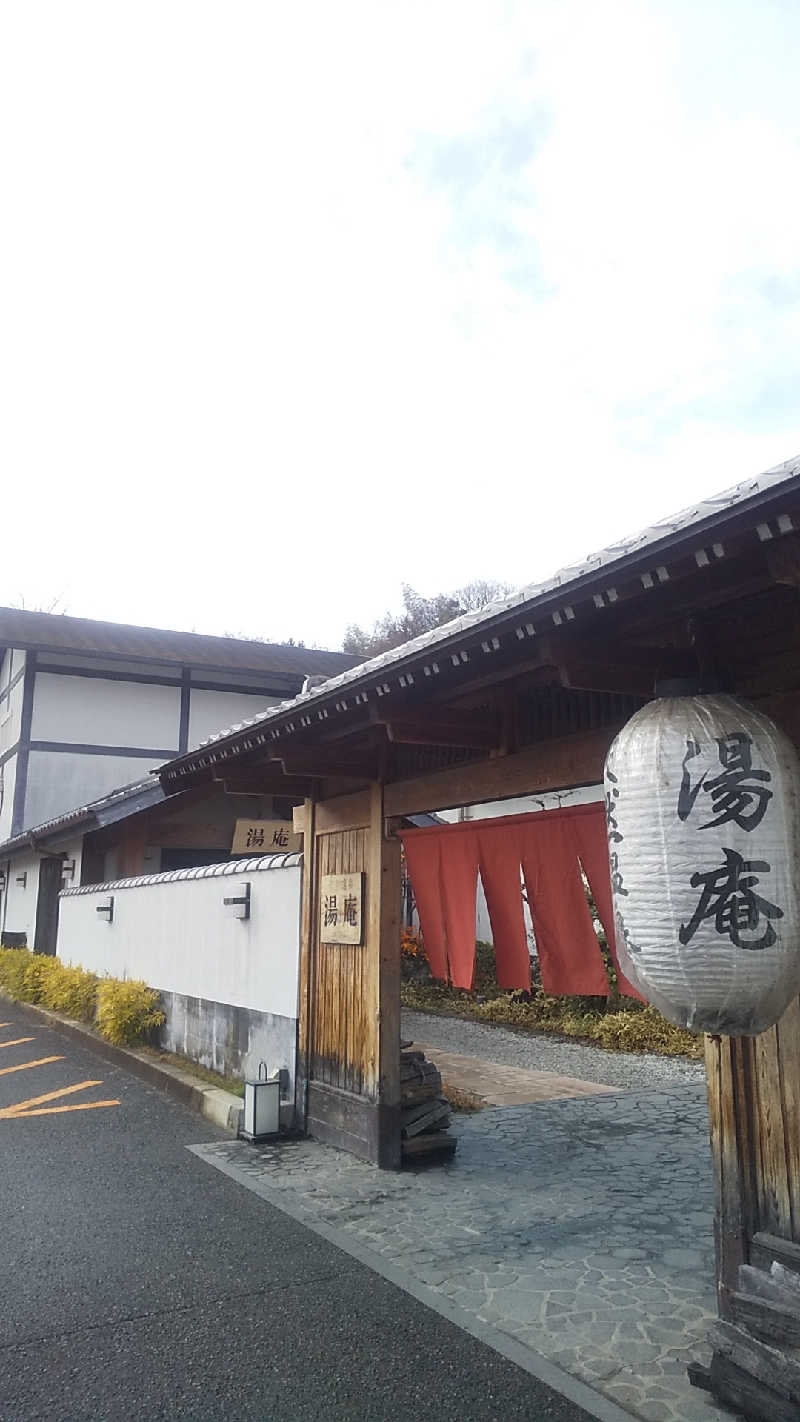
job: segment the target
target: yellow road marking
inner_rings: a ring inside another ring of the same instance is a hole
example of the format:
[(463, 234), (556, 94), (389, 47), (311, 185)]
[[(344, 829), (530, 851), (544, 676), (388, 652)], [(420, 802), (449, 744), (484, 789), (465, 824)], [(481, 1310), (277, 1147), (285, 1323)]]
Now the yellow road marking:
[(89, 1080), (49, 1092), (26, 1100), (0, 1110), (0, 1116), (24, 1111), (30, 1107), (35, 1107), (88, 1088), (102, 1084), (101, 1080)]
[(0, 1043), (0, 1048), (10, 1047), (31, 1042), (35, 1040), (33, 1037), (25, 1037), (23, 1038)]
[(0, 1029), (6, 1029), (12, 1027), (13, 1024), (9, 1023), (0, 1023)]
[(121, 1104), (119, 1100), (109, 1100), (90, 1103), (83, 1103), (66, 1106), (36, 1109), (23, 1111), (17, 1110), (0, 1110), (0, 1119), (26, 1119), (30, 1117), (94, 1109), (98, 1109), (102, 1107), (115, 1107)]
[(52, 1056), (46, 1058), (17, 1065), (0, 1069), (0, 1076), (51, 1063), (64, 1060), (63, 1056)]
[(87, 1080), (34, 1097), (0, 1109), (0, 1120), (15, 1119), (48, 1114), (60, 1114), (66, 1112), (116, 1106), (121, 1104), (118, 1099), (56, 1107), (51, 1107), (46, 1104), (77, 1092), (103, 1084), (101, 1080)]

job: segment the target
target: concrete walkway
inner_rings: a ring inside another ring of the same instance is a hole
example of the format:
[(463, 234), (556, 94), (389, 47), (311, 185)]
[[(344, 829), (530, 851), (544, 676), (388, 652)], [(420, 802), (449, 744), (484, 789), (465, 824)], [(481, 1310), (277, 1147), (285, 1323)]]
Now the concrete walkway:
[(540, 1101), (606, 1094), (618, 1088), (545, 1071), (528, 1070), (494, 1063), (473, 1056), (444, 1051), (425, 1041), (414, 1041), (413, 1048), (423, 1051), (428, 1059), (438, 1067), (445, 1085), (479, 1096), (487, 1105), (500, 1106), (523, 1105)]
[(257, 1148), (231, 1141), (195, 1148), (202, 1159), (298, 1217), (325, 1230), (326, 1235), (458, 1322), (476, 1336), (530, 1350), (532, 1365), (542, 1356), (595, 1388), (643, 1422), (706, 1422), (728, 1416), (688, 1383), (685, 1367), (692, 1357), (708, 1361), (702, 1340), (715, 1314), (712, 1186), (704, 1086), (691, 1084), (650, 1091), (623, 1091), (486, 1110), (454, 1120), (460, 1147), (452, 1165), (390, 1174), (309, 1140)]

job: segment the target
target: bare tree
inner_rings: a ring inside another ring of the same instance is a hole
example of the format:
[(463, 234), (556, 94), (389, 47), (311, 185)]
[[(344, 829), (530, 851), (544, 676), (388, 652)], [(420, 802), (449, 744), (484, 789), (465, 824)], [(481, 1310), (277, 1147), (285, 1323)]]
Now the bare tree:
[(400, 614), (387, 613), (376, 621), (371, 630), (354, 623), (347, 627), (342, 646), (344, 651), (367, 659), (397, 647), (417, 636), (441, 626), (454, 618), (467, 612), (478, 610), (494, 600), (507, 595), (513, 590), (504, 583), (476, 580), (452, 592), (425, 598), (407, 584), (402, 585), (403, 610)]

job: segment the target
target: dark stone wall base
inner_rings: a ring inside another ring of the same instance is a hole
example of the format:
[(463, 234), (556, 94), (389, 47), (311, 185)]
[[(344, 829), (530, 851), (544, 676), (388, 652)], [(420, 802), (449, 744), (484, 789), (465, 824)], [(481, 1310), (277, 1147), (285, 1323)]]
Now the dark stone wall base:
[(270, 1076), (284, 1067), (290, 1075), (281, 1110), (281, 1124), (292, 1128), (295, 1123), (294, 1101), (297, 1042), (297, 1023), (295, 1019), (166, 991), (159, 993), (167, 1021), (161, 1033), (161, 1044), (164, 1049), (186, 1057), (221, 1075), (257, 1079), (261, 1061), (265, 1062)]

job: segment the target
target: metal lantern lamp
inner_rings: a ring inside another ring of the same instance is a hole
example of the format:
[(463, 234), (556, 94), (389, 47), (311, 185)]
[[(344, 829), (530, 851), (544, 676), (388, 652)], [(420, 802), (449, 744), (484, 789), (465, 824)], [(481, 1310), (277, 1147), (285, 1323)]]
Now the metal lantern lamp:
[(251, 1143), (258, 1143), (278, 1137), (280, 1122), (280, 1074), (268, 1079), (266, 1064), (262, 1061), (259, 1065), (258, 1077), (244, 1082), (244, 1101), (243, 1124), (239, 1131), (239, 1137)]
[(646, 998), (672, 1022), (696, 1032), (735, 1036), (755, 1036), (776, 1023), (800, 989), (800, 763), (792, 743), (767, 717), (729, 694), (697, 694), (697, 685), (671, 684), (633, 716), (611, 745), (605, 768), (605, 799), (617, 946), (624, 970)]

